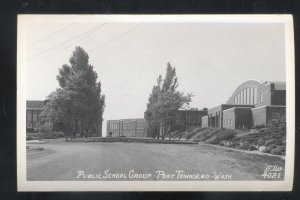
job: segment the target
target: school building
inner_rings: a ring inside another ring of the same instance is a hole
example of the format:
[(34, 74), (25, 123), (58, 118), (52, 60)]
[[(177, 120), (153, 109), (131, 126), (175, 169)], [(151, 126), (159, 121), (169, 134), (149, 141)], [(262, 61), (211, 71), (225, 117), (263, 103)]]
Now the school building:
[(142, 118), (137, 118), (139, 119), (127, 119), (111, 120), (107, 120), (107, 130), (106, 135), (110, 137), (147, 137), (146, 130), (146, 120)]
[(226, 104), (222, 104), (208, 110), (207, 116), (202, 117), (202, 127), (210, 127), (221, 128), (238, 129), (258, 127), (267, 127), (272, 125), (281, 121), (285, 121), (286, 109), (286, 86), (285, 82), (267, 82), (269, 81), (262, 82), (253, 80), (249, 80), (239, 85), (235, 90), (229, 99)]
[(43, 107), (45, 103), (44, 101), (26, 101), (26, 128), (27, 132), (33, 132), (37, 131), (39, 122), (40, 122), (40, 115), (43, 109)]

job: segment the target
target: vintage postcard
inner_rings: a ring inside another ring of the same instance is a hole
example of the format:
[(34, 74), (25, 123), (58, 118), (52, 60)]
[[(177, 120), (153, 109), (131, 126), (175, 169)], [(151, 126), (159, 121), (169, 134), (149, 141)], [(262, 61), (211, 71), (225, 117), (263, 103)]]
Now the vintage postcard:
[(293, 187), (295, 135), (295, 83), (293, 19), (291, 15), (18, 15), (17, 89), (17, 167), (18, 191), (291, 191)]

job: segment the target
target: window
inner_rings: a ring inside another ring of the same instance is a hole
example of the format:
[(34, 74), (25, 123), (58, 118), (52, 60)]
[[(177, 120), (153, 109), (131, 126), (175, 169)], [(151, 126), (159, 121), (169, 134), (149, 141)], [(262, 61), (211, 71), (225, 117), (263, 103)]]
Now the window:
[(254, 104), (258, 103), (257, 102), (257, 88), (254, 88)]
[(253, 98), (254, 100), (254, 94), (252, 86), (250, 89), (250, 104), (253, 104), (254, 103)]
[(244, 100), (244, 90), (242, 90), (241, 93), (241, 100), (240, 104), (243, 104)]
[(280, 117), (280, 113), (278, 112), (273, 112), (272, 114), (272, 118), (275, 119), (281, 118)]
[(249, 105), (250, 103), (250, 88), (247, 88), (247, 100), (246, 104)]
[(264, 94), (260, 93), (260, 99), (261, 103), (263, 100), (263, 95)]
[(27, 111), (27, 120), (26, 118), (27, 122), (27, 126), (28, 128), (32, 127), (32, 116), (30, 111)]
[(243, 104), (246, 105), (247, 103), (247, 89), (242, 90), (244, 91), (244, 100)]
[(189, 115), (186, 116), (186, 121), (189, 122), (190, 122), (191, 118), (191, 116)]

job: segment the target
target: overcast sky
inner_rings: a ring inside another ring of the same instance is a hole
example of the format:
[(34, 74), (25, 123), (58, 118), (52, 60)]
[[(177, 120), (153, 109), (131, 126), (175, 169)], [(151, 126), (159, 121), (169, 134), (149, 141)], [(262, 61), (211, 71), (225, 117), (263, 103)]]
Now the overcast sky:
[(69, 64), (68, 61), (76, 45), (84, 48), (90, 57), (90, 63), (94, 68), (102, 85), (102, 90), (106, 97), (106, 106), (104, 114), (105, 118), (103, 132), (106, 133), (106, 119), (142, 118), (145, 110), (148, 97), (159, 74), (165, 75), (166, 66), (168, 61), (176, 68), (179, 81), (179, 90), (186, 92), (193, 92), (194, 96), (190, 107), (202, 108), (206, 107), (210, 108), (226, 102), (238, 85), (247, 80), (251, 79), (265, 81), (285, 81), (284, 26), (278, 23), (185, 23), (56, 23), (30, 23), (28, 27), (27, 60), (27, 100), (43, 100), (58, 87), (57, 77), (59, 68), (65, 63)]

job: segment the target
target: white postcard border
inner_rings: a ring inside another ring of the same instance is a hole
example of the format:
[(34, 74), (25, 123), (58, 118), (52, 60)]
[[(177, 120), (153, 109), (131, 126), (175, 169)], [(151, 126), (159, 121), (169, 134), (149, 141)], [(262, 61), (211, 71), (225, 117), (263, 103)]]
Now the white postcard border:
[[(294, 173), (295, 125), (295, 68), (294, 45), (293, 20), (291, 15), (283, 15), (278, 15), (18, 15), (18, 22), (17, 47), (17, 181), (18, 191), (288, 191), (292, 190)], [(27, 51), (26, 53), (27, 24), (32, 23), (59, 22), (63, 23), (68, 22), (82, 22), (86, 23), (97, 22), (103, 22), (120, 22), (135, 23), (139, 22), (148, 23), (163, 23), (161, 22), (176, 23), (180, 22), (189, 23), (201, 22), (204, 23), (285, 23), (285, 29), (286, 70), (287, 104), (287, 137), (286, 148), (285, 171), (285, 177), (283, 181), (26, 181), (26, 94), (26, 87)]]

